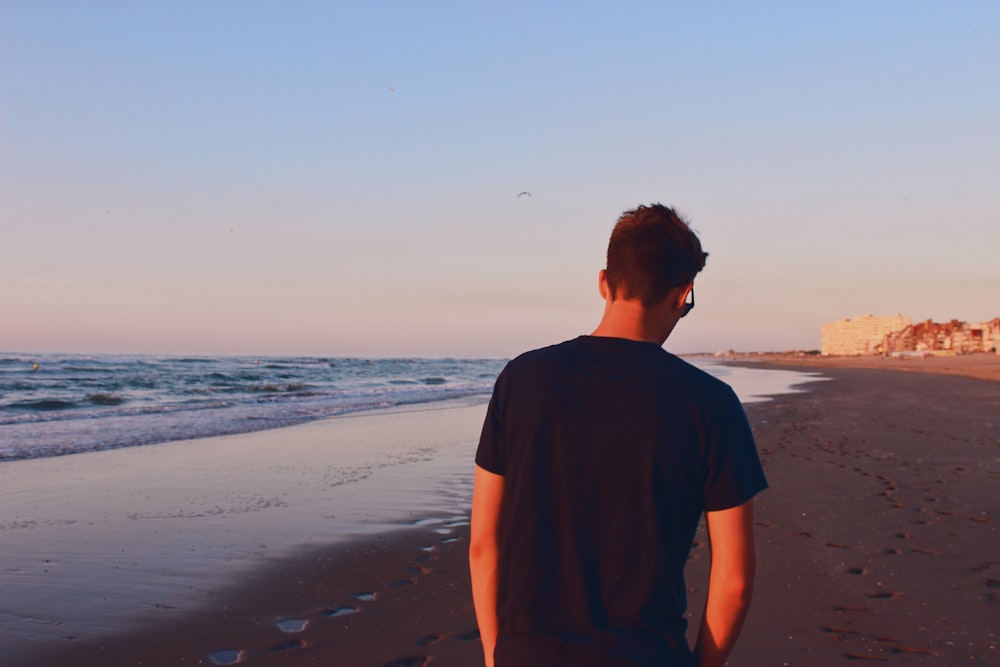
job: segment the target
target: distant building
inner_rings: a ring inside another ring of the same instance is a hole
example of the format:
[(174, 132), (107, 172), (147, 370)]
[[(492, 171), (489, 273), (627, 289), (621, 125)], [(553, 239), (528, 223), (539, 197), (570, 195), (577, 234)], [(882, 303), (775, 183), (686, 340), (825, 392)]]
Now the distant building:
[(881, 347), (886, 336), (890, 333), (903, 330), (911, 324), (910, 318), (898, 314), (890, 317), (879, 317), (868, 315), (831, 322), (823, 323), (821, 331), (821, 355), (864, 355), (882, 353)]
[(887, 354), (906, 352), (950, 352), (956, 354), (963, 354), (995, 351), (1000, 332), (1000, 317), (992, 320), (978, 323), (968, 323), (956, 320), (945, 323), (935, 323), (930, 320), (910, 325), (899, 331), (888, 334), (882, 344), (880, 352)]
[(913, 324), (909, 317), (898, 315), (890, 317), (865, 316), (824, 323), (821, 332), (821, 354), (826, 355), (892, 355), (916, 352), (962, 354), (993, 351), (1000, 354), (1000, 318), (978, 323), (968, 323), (956, 320), (944, 323), (936, 323), (930, 320)]

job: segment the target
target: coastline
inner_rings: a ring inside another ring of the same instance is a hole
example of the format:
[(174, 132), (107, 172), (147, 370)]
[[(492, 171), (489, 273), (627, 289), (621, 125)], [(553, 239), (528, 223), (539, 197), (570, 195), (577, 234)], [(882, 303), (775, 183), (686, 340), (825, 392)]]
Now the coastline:
[(20, 656), (64, 642), (76, 645), (121, 634), (169, 612), (195, 610), (233, 582), (244, 581), (259, 567), (319, 546), (333, 548), (358, 543), (384, 533), (407, 532), (425, 527), (446, 537), (466, 524), (472, 489), (471, 462), (487, 399), (461, 399), (351, 414), (283, 429), (50, 458), (13, 461), (0, 465), (0, 537), (3, 541), (4, 568), (0, 572), (0, 660), (5, 664)]
[[(1000, 478), (1000, 448), (994, 409), (1000, 402), (1000, 383), (931, 373), (904, 375), (877, 369), (825, 367), (825, 380), (747, 407), (771, 486), (759, 498), (757, 508), (758, 571), (755, 601), (729, 665), (780, 665), (822, 667), (859, 660), (934, 665), (997, 661), (1000, 606), (1000, 543), (995, 485)], [(338, 664), (379, 667), (471, 665), (480, 661), (466, 567), (468, 471), (483, 405), (465, 405), (442, 411), (405, 411), (385, 421), (369, 414), (256, 435), (262, 443), (280, 443), (279, 455), (261, 468), (253, 483), (272, 483), (292, 494), (282, 500), (294, 506), (321, 489), (296, 487), (296, 470), (275, 467), (303, 457), (305, 467), (319, 465), (314, 445), (306, 446), (304, 433), (338, 433), (371, 444), (386, 437), (417, 445), (410, 453), (430, 448), (454, 461), (454, 468), (427, 465), (443, 475), (435, 481), (422, 478), (419, 460), (375, 468), (365, 480), (323, 488), (316, 505), (283, 529), (283, 507), (260, 507), (230, 498), (232, 513), (124, 522), (130, 530), (145, 523), (160, 532), (172, 522), (203, 525), (211, 533), (231, 542), (237, 525), (260, 526), (261, 533), (276, 537), (293, 528), (300, 534), (283, 549), (259, 546), (217, 580), (207, 581), (199, 604), (174, 606), (149, 599), (137, 622), (98, 637), (33, 641), (5, 663), (17, 667), (41, 664), (162, 665), (193, 664), (289, 665)], [(364, 523), (386, 509), (364, 507), (375, 497), (399, 504), (404, 480), (427, 490), (429, 506), (402, 506), (375, 531), (365, 532)], [(689, 614), (696, 619), (703, 604), (708, 560), (702, 533), (689, 561)], [(334, 499), (344, 527), (357, 526), (350, 539), (330, 541)], [(5, 594), (3, 624), (48, 622), (15, 614), (17, 603)], [(83, 530), (99, 538), (107, 526), (90, 525)], [(177, 461), (181, 445), (158, 456)], [(183, 457), (188, 475), (198, 458)], [(206, 498), (202, 509), (209, 508), (221, 498)], [(374, 600), (359, 599), (358, 593), (375, 593)], [(789, 359), (775, 364), (802, 369)], [(314, 537), (301, 543), (302, 527)], [(39, 565), (35, 582), (45, 581)], [(181, 573), (180, 584), (193, 583)], [(334, 615), (341, 608), (358, 610)]]
[(763, 366), (793, 370), (814, 370), (850, 368), (950, 375), (994, 381), (1000, 381), (1000, 355), (992, 353), (979, 353), (949, 356), (905, 357), (857, 356), (826, 356), (784, 353), (736, 353), (718, 358), (721, 363), (754, 367)]

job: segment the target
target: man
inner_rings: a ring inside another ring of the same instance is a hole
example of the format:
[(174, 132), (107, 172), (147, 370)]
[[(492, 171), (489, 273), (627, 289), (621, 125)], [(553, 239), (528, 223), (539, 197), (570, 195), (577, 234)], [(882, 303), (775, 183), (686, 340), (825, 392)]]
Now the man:
[[(474, 603), (487, 667), (628, 666), (720, 667), (738, 636), (750, 600), (754, 570), (752, 497), (767, 486), (750, 430), (739, 401), (727, 385), (668, 353), (661, 347), (679, 320), (693, 308), (693, 280), (707, 258), (695, 234), (671, 209), (658, 204), (640, 207), (621, 215), (608, 244), (607, 267), (599, 272), (599, 286), (606, 310), (593, 334), (521, 355), (506, 366), (496, 383), (477, 450), (470, 551)], [(693, 653), (686, 640), (684, 567), (702, 511), (706, 517), (712, 559), (707, 603)]]

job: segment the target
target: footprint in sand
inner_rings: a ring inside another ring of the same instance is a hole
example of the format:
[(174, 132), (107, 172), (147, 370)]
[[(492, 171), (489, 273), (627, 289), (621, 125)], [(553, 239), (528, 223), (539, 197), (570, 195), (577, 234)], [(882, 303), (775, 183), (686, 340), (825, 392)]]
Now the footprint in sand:
[(239, 663), (243, 656), (243, 649), (224, 649), (222, 650), (214, 651), (208, 655), (209, 660), (216, 665), (231, 665)]
[(359, 612), (359, 609), (355, 607), (342, 606), (322, 610), (319, 615), (326, 617), (340, 617), (354, 614)]
[(406, 578), (393, 581), (387, 584), (389, 588), (400, 588), (411, 585), (415, 583), (415, 579), (411, 578)]
[(925, 548), (912, 548), (908, 551), (924, 555), (936, 555), (937, 552), (933, 550)]
[(426, 646), (430, 645), (439, 641), (443, 638), (443, 635), (439, 633), (431, 633), (420, 638), (416, 643), (417, 645), (422, 646)]
[(276, 623), (276, 625), (280, 631), (290, 634), (301, 632), (306, 629), (308, 625), (308, 621), (304, 619), (286, 619)]
[(468, 630), (458, 634), (457, 636), (459, 640), (466, 641), (477, 641), (481, 638), (478, 628), (473, 628), (475, 629)]
[(901, 597), (901, 593), (893, 591), (877, 591), (872, 593), (866, 594), (866, 597), (874, 599), (889, 599)]
[(930, 655), (941, 655), (935, 650), (919, 647), (901, 645), (899, 646), (894, 646), (889, 648), (889, 651), (896, 654), (907, 654)]
[(863, 567), (850, 567), (846, 569), (846, 573), (853, 575), (862, 575), (870, 573), (870, 569)]
[(370, 602), (376, 600), (376, 593), (372, 592), (360, 592), (350, 595), (359, 601), (366, 602)]
[(992, 578), (985, 578), (984, 584), (988, 591), (984, 597), (988, 601), (996, 604), (1000, 603), (1000, 593), (997, 592), (1000, 587), (1000, 580)]

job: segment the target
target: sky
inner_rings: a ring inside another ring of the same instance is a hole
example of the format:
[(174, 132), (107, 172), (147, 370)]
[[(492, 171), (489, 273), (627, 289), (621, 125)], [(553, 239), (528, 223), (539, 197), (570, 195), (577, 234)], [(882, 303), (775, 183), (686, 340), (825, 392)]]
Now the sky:
[(610, 231), (621, 212), (654, 201), (674, 206), (699, 234), (710, 261), (696, 281), (697, 306), (665, 344), (676, 353), (817, 349), (823, 322), (866, 314), (975, 322), (1000, 316), (1000, 2), (430, 2), (0, 1), (0, 351), (14, 352), (503, 357), (593, 331), (604, 308), (596, 285)]

